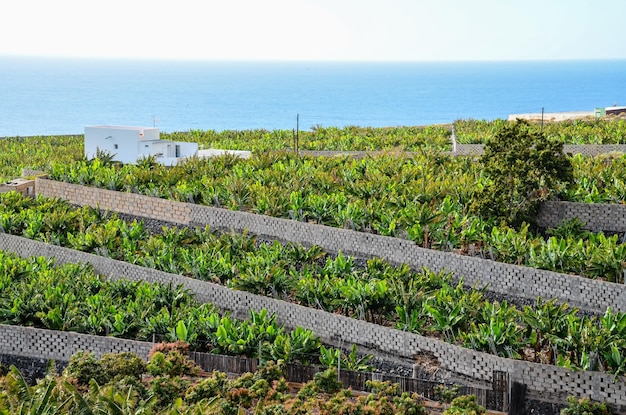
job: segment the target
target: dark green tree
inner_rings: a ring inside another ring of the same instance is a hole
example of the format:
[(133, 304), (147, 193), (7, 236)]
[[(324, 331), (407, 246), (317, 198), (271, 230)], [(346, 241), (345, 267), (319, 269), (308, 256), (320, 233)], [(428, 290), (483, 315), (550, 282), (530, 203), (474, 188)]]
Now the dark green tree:
[(514, 123), (506, 123), (485, 145), (484, 153), (480, 158), (488, 183), (474, 193), (471, 210), (485, 218), (492, 217), (504, 224), (517, 228), (524, 222), (533, 224), (541, 202), (557, 195), (560, 190), (573, 182), (573, 168), (569, 157), (563, 153), (563, 143), (546, 137), (541, 133), (532, 130), (527, 122), (518, 120)]

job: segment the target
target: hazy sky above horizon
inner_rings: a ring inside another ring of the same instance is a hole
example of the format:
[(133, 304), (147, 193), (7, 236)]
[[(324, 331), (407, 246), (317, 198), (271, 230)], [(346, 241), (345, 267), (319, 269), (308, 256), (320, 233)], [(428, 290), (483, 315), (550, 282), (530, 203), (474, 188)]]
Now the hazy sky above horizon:
[(8, 0), (0, 6), (0, 56), (35, 56), (219, 60), (433, 61), (482, 60), (607, 59), (626, 59), (626, 44), (623, 37), (623, 20), (626, 15), (626, 0), (450, 0), (148, 0), (110, 0), (99, 2), (80, 0)]

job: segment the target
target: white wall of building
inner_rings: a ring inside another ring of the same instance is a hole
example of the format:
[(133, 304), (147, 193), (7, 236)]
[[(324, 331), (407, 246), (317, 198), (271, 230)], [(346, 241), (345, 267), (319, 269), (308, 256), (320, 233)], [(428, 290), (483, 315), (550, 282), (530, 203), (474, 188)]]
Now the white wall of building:
[(159, 130), (155, 128), (114, 126), (89, 126), (85, 128), (84, 152), (87, 159), (95, 157), (98, 150), (110, 153), (114, 155), (113, 159), (125, 163), (135, 163), (139, 159), (150, 156), (155, 156), (157, 162), (169, 166), (176, 165), (179, 161), (197, 154), (199, 144), (187, 142), (177, 142), (165, 140), (160, 140)]
[(138, 156), (138, 146), (140, 141), (159, 140), (159, 132), (157, 128), (130, 127), (118, 126), (89, 126), (85, 128), (85, 138), (84, 143), (85, 157), (89, 159), (95, 157), (97, 150), (108, 152), (114, 155), (114, 160), (126, 163), (136, 163)]

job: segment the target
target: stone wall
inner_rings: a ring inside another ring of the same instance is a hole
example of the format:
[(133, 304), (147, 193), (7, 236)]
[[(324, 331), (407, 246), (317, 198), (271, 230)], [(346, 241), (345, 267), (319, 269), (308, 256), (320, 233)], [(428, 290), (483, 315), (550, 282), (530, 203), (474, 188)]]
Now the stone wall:
[[(247, 318), (249, 309), (259, 310), (264, 309), (276, 314), (278, 322), (290, 328), (299, 326), (313, 330), (324, 342), (335, 344), (355, 344), (403, 357), (412, 357), (427, 351), (435, 356), (442, 368), (487, 383), (492, 381), (494, 371), (508, 372), (513, 380), (528, 385), (529, 396), (565, 396), (569, 394), (589, 397), (616, 405), (626, 403), (626, 383), (624, 377), (614, 383), (611, 375), (595, 372), (572, 371), (559, 367), (512, 360), (463, 348), (434, 339), (282, 301), (245, 292), (232, 290), (222, 286), (150, 269), (98, 256), (6, 234), (0, 234), (0, 249), (23, 256), (40, 255), (56, 258), (58, 263), (75, 262), (91, 263), (96, 271), (112, 279), (125, 278), (150, 282), (170, 282), (183, 285), (193, 291), (199, 301), (212, 303), (224, 310), (232, 311), (235, 317)], [(146, 343), (128, 341), (106, 337), (98, 337), (20, 327), (0, 326), (0, 353), (54, 358), (66, 361), (72, 353), (78, 350), (91, 350), (98, 354), (111, 351), (132, 351), (146, 357), (151, 345)]]
[[(580, 154), (584, 156), (591, 157), (603, 154), (614, 153), (626, 153), (626, 144), (603, 144), (577, 145), (565, 144), (563, 147), (563, 152), (567, 154)], [(484, 152), (483, 144), (467, 144), (453, 143), (453, 151), (449, 154), (456, 156), (467, 156), (465, 155), (479, 156), (483, 154)]]
[(168, 221), (183, 224), (189, 224), (190, 214), (190, 205), (183, 203), (145, 196), (133, 193), (121, 192), (93, 188), (40, 178), (36, 178), (35, 190), (37, 195), (61, 198), (80, 205), (88, 205), (106, 210), (117, 211), (155, 219), (168, 218)]
[(250, 233), (284, 241), (300, 242), (305, 245), (318, 245), (330, 252), (340, 252), (366, 258), (379, 257), (396, 264), (405, 263), (415, 269), (426, 267), (436, 272), (443, 271), (453, 272), (456, 278), (463, 278), (466, 284), (482, 287), (488, 284), (491, 291), (534, 300), (539, 296), (545, 299), (552, 298), (592, 312), (603, 313), (608, 307), (626, 312), (626, 286), (526, 267), (513, 265), (440, 251), (420, 248), (412, 241), (343, 229), (206, 206), (176, 202), (129, 193), (118, 192), (41, 179), (37, 179), (36, 189), (38, 194), (66, 199), (75, 204), (87, 204), (134, 215), (190, 225), (209, 226), (213, 228), (241, 230), (247, 229)]
[(101, 336), (95, 336), (76, 333), (37, 329), (31, 327), (13, 326), (0, 324), (0, 354), (57, 360), (63, 362), (69, 362), (71, 355), (78, 351), (91, 351), (98, 357), (111, 352), (133, 352), (147, 360), (152, 343), (134, 341)]
[(585, 228), (596, 232), (600, 231), (621, 233), (626, 232), (626, 205), (618, 204), (604, 204), (552, 201), (543, 203), (537, 218), (537, 225), (545, 228), (554, 227), (566, 220), (577, 218), (585, 223)]
[[(32, 357), (11, 355), (0, 353), (0, 362), (7, 370), (10, 366), (14, 366), (20, 371), (26, 382), (30, 385), (34, 385), (38, 379), (44, 378), (47, 372), (50, 359), (43, 357)], [(54, 359), (55, 367), (57, 373), (62, 373), (69, 362)]]

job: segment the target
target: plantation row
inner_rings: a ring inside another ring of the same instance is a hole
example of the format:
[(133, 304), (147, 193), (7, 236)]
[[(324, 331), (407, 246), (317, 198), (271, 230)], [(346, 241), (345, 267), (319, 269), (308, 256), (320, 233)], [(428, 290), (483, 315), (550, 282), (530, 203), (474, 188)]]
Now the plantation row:
[[(547, 138), (555, 139), (565, 144), (626, 144), (626, 120), (622, 119), (579, 119), (575, 120), (566, 120), (558, 122), (531, 123), (532, 130), (543, 132)], [(490, 120), (456, 120), (454, 124), (458, 143), (473, 144), (485, 143), (494, 136), (501, 127), (510, 122), (502, 119)]]
[[(318, 247), (304, 248), (296, 244), (260, 243), (246, 234), (218, 233), (205, 229), (163, 229), (162, 234), (149, 234), (140, 222), (129, 223), (91, 208), (74, 209), (65, 202), (39, 197), (31, 200), (13, 193), (2, 196), (2, 226), (6, 232), (98, 254), (148, 267), (227, 285), (232, 288), (284, 299), (305, 305), (425, 335), (432, 335), (450, 342), (497, 355), (585, 369), (605, 370), (618, 375), (626, 371), (626, 313), (608, 311), (602, 318), (578, 316), (575, 309), (538, 299), (536, 306), (520, 310), (505, 303), (489, 303), (479, 289), (464, 290), (462, 284), (451, 285), (451, 276), (428, 271), (412, 272), (405, 266), (394, 267), (377, 258), (360, 265), (355, 259), (340, 254), (333, 259)], [(170, 313), (169, 324), (158, 333), (168, 333), (182, 321), (181, 330), (191, 336), (204, 322), (189, 322), (182, 313), (178, 320), (172, 318)], [(36, 294), (26, 289), (27, 298), (9, 300), (5, 309), (15, 302), (27, 302)], [(36, 283), (33, 287), (60, 287), (58, 283)], [(72, 319), (62, 315), (57, 321), (72, 325)], [(55, 295), (62, 298), (64, 289), (60, 289)], [(213, 341), (204, 334), (203, 341)]]
[[(304, 150), (353, 151), (376, 151), (380, 150), (415, 151), (426, 148), (442, 151), (449, 151), (451, 147), (451, 130), (449, 126), (443, 125), (434, 125), (430, 126), (372, 127), (347, 126), (342, 128), (332, 127), (313, 126), (309, 131), (298, 131), (298, 148)], [(257, 152), (295, 149), (295, 132), (290, 130), (244, 130), (240, 131), (234, 130), (218, 132), (211, 130), (192, 130), (188, 132), (177, 132), (162, 134), (162, 138), (178, 141), (189, 141), (198, 143), (206, 148), (221, 148), (256, 151)]]
[[(441, 151), (450, 151), (451, 126), (434, 125), (421, 127), (391, 127), (381, 128), (348, 126), (343, 128), (315, 126), (309, 131), (300, 131), (298, 147), (304, 150), (371, 151), (389, 150), (402, 151), (422, 151), (426, 149)], [(26, 167), (47, 171), (52, 161), (69, 162), (83, 159), (83, 136), (38, 136), (7, 138), (0, 140), (0, 183), (19, 176), (22, 168)], [(223, 132), (192, 130), (187, 132), (161, 133), (163, 139), (198, 142), (202, 148), (214, 148), (248, 150), (257, 152), (294, 149), (294, 132), (286, 130), (227, 130)], [(618, 144), (626, 142), (626, 120), (575, 120), (555, 123), (545, 123), (543, 128), (539, 125), (531, 125), (536, 131), (542, 131), (550, 138), (555, 138), (567, 144)], [(491, 120), (455, 120), (456, 139), (460, 143), (485, 143), (504, 125), (510, 122), (501, 119)]]
[(21, 176), (22, 169), (26, 167), (44, 171), (50, 168), (51, 162), (56, 161), (64, 163), (70, 163), (82, 159), (84, 155), (83, 143), (84, 139), (82, 136), (36, 136), (38, 137), (12, 138), (0, 139), (0, 184)]
[[(481, 253), (499, 261), (615, 282), (623, 281), (623, 271), (626, 260), (626, 248), (616, 235), (610, 237), (581, 231), (582, 223), (565, 224), (545, 237), (531, 232), (524, 225), (518, 230), (504, 226), (496, 226), (496, 220), (481, 218), (470, 210), (474, 189), (484, 187), (487, 181), (469, 158), (455, 158), (425, 154), (412, 157), (386, 156), (356, 160), (347, 158), (300, 158), (289, 154), (265, 153), (246, 160), (229, 157), (189, 161), (177, 167), (165, 168), (148, 159), (136, 166), (127, 165), (122, 167), (107, 164), (105, 160), (97, 159), (71, 164), (54, 164), (51, 173), (52, 179), (73, 183), (131, 192), (181, 201), (215, 206), (284, 218), (288, 218), (408, 239), (423, 247), (472, 254)], [(578, 166), (584, 164), (598, 168), (602, 164), (577, 157)], [(596, 176), (595, 182), (610, 174), (603, 171)], [(620, 177), (616, 174), (613, 182), (618, 183)]]
[(39, 257), (21, 258), (0, 251), (0, 324), (17, 325), (144, 341), (182, 341), (189, 344), (193, 350), (225, 355), (245, 356), (267, 360), (316, 364), (353, 370), (371, 370), (367, 363), (372, 356), (358, 357), (355, 349), (348, 355), (337, 349), (323, 346), (312, 331), (298, 327), (289, 332), (277, 324), (275, 315), (269, 315), (267, 310), (249, 311), (249, 320), (241, 321), (219, 313), (216, 307), (208, 303), (200, 304), (195, 301), (192, 294), (180, 286), (131, 282), (127, 280), (109, 281), (95, 274), (90, 266), (79, 264), (54, 265), (54, 261)]
[[(424, 415), (428, 413), (423, 399), (416, 393), (400, 392), (399, 385), (378, 381), (365, 381), (369, 394), (355, 393), (350, 389), (344, 389), (334, 367), (316, 374), (314, 379), (298, 387), (287, 382), (287, 372), (284, 362), (268, 362), (261, 365), (257, 371), (234, 378), (218, 371), (199, 377), (199, 370), (187, 356), (187, 350), (183, 342), (158, 344), (152, 349), (148, 363), (132, 353), (105, 354), (98, 360), (91, 354), (84, 352), (75, 353), (60, 376), (53, 369), (33, 386), (29, 386), (16, 368), (11, 366), (6, 375), (0, 378), (0, 414), (95, 414), (230, 415), (244, 414), (265, 415), (344, 414), (373, 414)], [(443, 415), (464, 413), (485, 414), (485, 409), (477, 404), (475, 396), (457, 396), (457, 390), (442, 388), (438, 391), (444, 402), (451, 402)]]
[[(299, 131), (299, 145), (301, 149), (314, 150), (355, 151), (380, 150), (417, 151), (426, 147), (442, 151), (450, 151), (451, 128), (448, 124), (420, 127), (390, 127), (380, 128), (349, 126), (345, 128), (313, 126), (310, 131)], [(269, 131), (265, 130), (223, 131), (224, 132), (192, 130), (188, 132), (165, 133), (164, 138), (180, 141), (188, 141), (197, 142), (208, 147), (260, 151), (289, 149), (294, 147), (294, 132), (287, 130)], [(626, 144), (626, 119), (603, 119), (601, 120), (568, 120), (557, 122), (531, 123), (533, 130), (543, 132), (546, 136), (567, 144)], [(464, 144), (474, 144), (483, 143), (492, 138), (502, 126), (511, 122), (501, 119), (489, 120), (467, 120), (455, 120), (454, 125), (457, 142)]]

